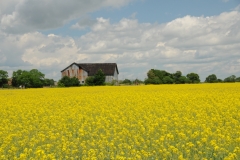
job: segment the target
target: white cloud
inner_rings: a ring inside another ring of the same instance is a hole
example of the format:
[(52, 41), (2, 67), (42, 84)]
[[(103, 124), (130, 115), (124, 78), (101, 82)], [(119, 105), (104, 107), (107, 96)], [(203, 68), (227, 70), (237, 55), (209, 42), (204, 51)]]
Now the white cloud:
[[(60, 71), (73, 62), (117, 62), (120, 73), (120, 78), (139, 78), (144, 79), (148, 70), (153, 68), (166, 70), (170, 72), (174, 72), (178, 70), (182, 71), (185, 75), (190, 72), (194, 72), (199, 73), (202, 80), (210, 74), (214, 73), (220, 78), (224, 78), (232, 74), (240, 77), (240, 69), (239, 65), (240, 53), (240, 14), (239, 11), (225, 12), (217, 16), (207, 17), (199, 17), (187, 16), (177, 19), (165, 24), (160, 24), (140, 23), (135, 19), (128, 19), (124, 18), (117, 23), (113, 23), (108, 19), (101, 17), (95, 20), (94, 23), (84, 23), (92, 30), (79, 38), (63, 37), (58, 35), (50, 34), (46, 36), (38, 32), (32, 32), (19, 35), (7, 34), (0, 31), (0, 49), (1, 47), (0, 57), (4, 57), (0, 63), (1, 69), (7, 68), (10, 71), (21, 67), (25, 69), (37, 68), (45, 73), (50, 78), (55, 78), (56, 80), (60, 78)], [(81, 28), (80, 24), (76, 28)]]
[(73, 0), (69, 1), (61, 0), (56, 1), (54, 0), (40, 0), (42, 1), (36, 0), (1, 0), (0, 11), (0, 21), (1, 29), (6, 32), (11, 33), (24, 33), (39, 30), (43, 30), (55, 28), (59, 27), (69, 21), (83, 16), (90, 12), (98, 10), (105, 7), (120, 7), (127, 4), (133, 0), (120, 0), (116, 1), (108, 0), (89, 0), (85, 1), (81, 0)]

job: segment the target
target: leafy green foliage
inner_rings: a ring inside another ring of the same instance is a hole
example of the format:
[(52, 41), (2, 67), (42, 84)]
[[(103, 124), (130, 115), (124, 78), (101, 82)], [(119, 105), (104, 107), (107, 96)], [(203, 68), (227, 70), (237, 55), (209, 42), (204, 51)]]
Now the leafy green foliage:
[(54, 80), (53, 79), (49, 79), (45, 78), (44, 81), (44, 86), (53, 86), (54, 84)]
[(0, 86), (4, 87), (2, 86), (5, 84), (7, 84), (8, 80), (8, 72), (3, 70), (0, 70)]
[(105, 76), (102, 70), (100, 68), (96, 74), (95, 73), (94, 80), (94, 84), (97, 86), (104, 85), (105, 80)]
[(239, 77), (235, 79), (236, 82), (240, 82), (240, 77)]
[(78, 86), (79, 86), (80, 82), (79, 81), (76, 77), (71, 78), (67, 76), (62, 77), (59, 81), (61, 85), (62, 83), (65, 87)]
[(62, 77), (59, 81), (61, 83), (66, 87), (68, 87), (72, 86), (71, 82), (71, 78), (67, 76)]
[(57, 84), (58, 87), (65, 87), (64, 84), (59, 81)]
[(45, 75), (36, 69), (31, 69), (33, 70), (30, 70), (28, 74), (29, 74), (30, 80), (29, 78), (30, 83), (30, 87), (36, 88), (40, 88), (44, 86), (44, 77)]
[(147, 75), (149, 79), (154, 79), (155, 77), (154, 70), (152, 69), (148, 71)]
[(137, 79), (136, 79), (132, 82), (136, 85), (143, 83), (141, 80)]
[(16, 70), (18, 71), (13, 71), (12, 78), (12, 84), (14, 87), (18, 87), (18, 86), (22, 85), (20, 81), (21, 78), (19, 77), (21, 76), (23, 71), (21, 70)]
[(234, 75), (232, 75), (224, 79), (224, 82), (235, 82), (236, 80), (236, 76)]
[(147, 84), (162, 84), (162, 81), (157, 77), (153, 77), (155, 78), (151, 78), (145, 79), (144, 83)]
[(36, 69), (33, 69), (29, 71), (21, 70), (14, 71), (12, 77), (12, 85), (16, 87), (20, 86), (20, 85), (22, 86), (34, 88), (40, 88), (44, 86), (44, 77), (45, 75)]
[(53, 79), (49, 79), (45, 78), (45, 75), (36, 69), (33, 69), (29, 71), (23, 70), (18, 70), (13, 72), (12, 77), (12, 86), (16, 87), (23, 86), (27, 87), (28, 88), (40, 88), (44, 86), (52, 86), (54, 85), (54, 81)]
[(87, 77), (85, 81), (85, 84), (88, 86), (94, 86), (95, 85), (94, 81), (94, 77), (92, 76), (88, 77)]
[(147, 74), (148, 78), (146, 79), (145, 79), (144, 83), (147, 84), (174, 84), (172, 83), (179, 84), (190, 83), (190, 81), (187, 77), (183, 76), (182, 77), (182, 73), (181, 71), (177, 71), (177, 72), (172, 74), (166, 71), (162, 70), (150, 69), (152, 70), (149, 70)]
[(190, 81), (186, 76), (182, 76), (178, 79), (177, 84), (181, 84), (190, 83)]
[(172, 76), (175, 84), (181, 84), (190, 83), (189, 79), (187, 77), (183, 76), (182, 77), (182, 72), (180, 71), (176, 71), (176, 73), (173, 73)]
[(105, 83), (105, 76), (102, 70), (100, 68), (97, 73), (93, 76), (88, 77), (85, 81), (86, 85), (91, 86), (97, 86), (104, 85)]
[(12, 88), (12, 86), (8, 84), (3, 84), (2, 88)]
[(126, 79), (122, 81), (121, 84), (126, 84), (131, 85), (132, 83), (132, 81), (128, 79)]
[(189, 79), (190, 83), (199, 83), (200, 82), (200, 78), (198, 74), (196, 73), (189, 73), (189, 75), (188, 73), (186, 77)]
[(166, 76), (164, 77), (163, 78), (163, 83), (166, 84), (173, 84), (174, 82), (174, 81), (171, 77), (167, 76)]
[(79, 86), (80, 84), (79, 80), (77, 79), (79, 78), (74, 77), (72, 79), (71, 77), (71, 82), (72, 86)]
[(206, 78), (205, 82), (210, 83), (214, 83), (218, 82), (217, 76), (214, 74), (212, 74), (207, 77)]

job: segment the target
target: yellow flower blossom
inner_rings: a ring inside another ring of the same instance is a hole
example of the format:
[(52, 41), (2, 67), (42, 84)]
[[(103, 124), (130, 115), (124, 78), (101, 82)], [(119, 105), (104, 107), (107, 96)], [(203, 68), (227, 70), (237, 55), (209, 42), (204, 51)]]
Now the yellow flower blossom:
[(0, 159), (52, 159), (130, 159), (177, 159), (181, 160), (188, 159), (240, 159), (240, 150), (239, 146), (240, 140), (240, 116), (239, 112), (240, 100), (239, 96), (240, 90), (240, 83), (229, 84), (223, 83), (221, 84), (200, 84), (166, 85), (128, 86), (79, 87), (73, 88), (30, 89), (20, 90), (0, 90)]

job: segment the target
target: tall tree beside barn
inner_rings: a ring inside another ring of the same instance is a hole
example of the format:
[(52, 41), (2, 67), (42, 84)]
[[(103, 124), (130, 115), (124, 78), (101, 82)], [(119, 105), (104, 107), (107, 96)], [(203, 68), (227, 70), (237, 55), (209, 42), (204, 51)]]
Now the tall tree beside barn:
[(97, 73), (96, 73), (94, 77), (94, 81), (95, 85), (98, 85), (96, 86), (100, 85), (104, 85), (105, 80), (105, 76), (102, 70), (100, 68)]
[(105, 77), (106, 79), (105, 75), (101, 69), (99, 69), (97, 73), (93, 76), (89, 76), (86, 80), (86, 85), (91, 86), (97, 86), (104, 85), (105, 83)]

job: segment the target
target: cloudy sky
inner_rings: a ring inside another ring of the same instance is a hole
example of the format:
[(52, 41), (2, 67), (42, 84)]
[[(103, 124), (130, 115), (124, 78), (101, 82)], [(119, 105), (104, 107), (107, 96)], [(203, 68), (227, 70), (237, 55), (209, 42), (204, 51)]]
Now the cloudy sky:
[(0, 69), (8, 72), (10, 77), (13, 71), (20, 69), (24, 70), (37, 69), (46, 75), (45, 77), (59, 80), (61, 76), (60, 71), (72, 63), (102, 63), (106, 62), (111, 63), (116, 62), (120, 73), (119, 79), (144, 79), (148, 70), (153, 68), (167, 71), (172, 73), (178, 70), (182, 71), (184, 75), (193, 72), (198, 73), (202, 81), (210, 74), (215, 73), (217, 77), (222, 79), (234, 74), (238, 77), (240, 76), (240, 0), (142, 0), (28, 0), (0, 0)]

